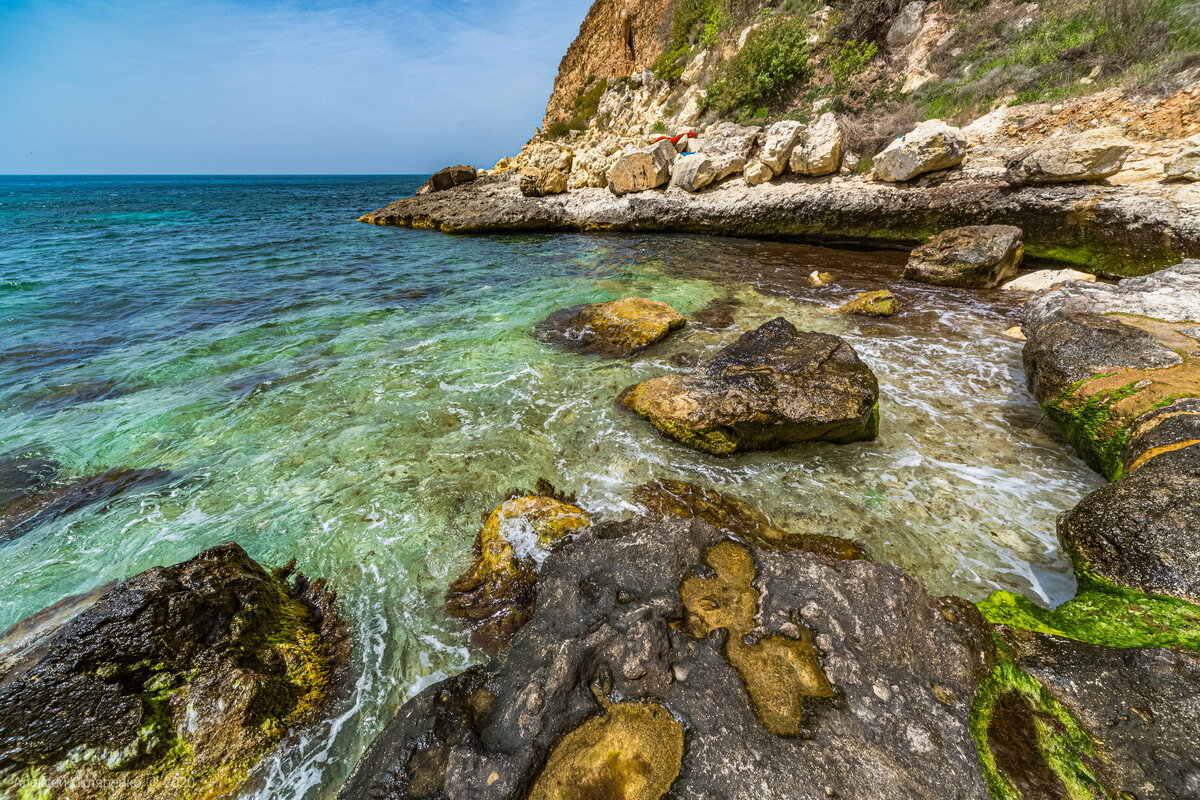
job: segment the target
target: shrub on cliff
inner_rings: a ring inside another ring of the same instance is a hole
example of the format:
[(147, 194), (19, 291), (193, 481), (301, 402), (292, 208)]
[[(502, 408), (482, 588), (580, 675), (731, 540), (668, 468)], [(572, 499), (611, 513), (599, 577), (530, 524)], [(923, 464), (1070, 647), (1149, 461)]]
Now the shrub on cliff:
[(775, 17), (752, 33), (744, 46), (720, 68), (716, 79), (708, 89), (704, 104), (724, 114), (734, 112), (751, 113), (763, 106), (770, 107), (778, 102), (792, 83), (810, 74), (807, 45), (808, 27), (806, 20), (790, 16)]

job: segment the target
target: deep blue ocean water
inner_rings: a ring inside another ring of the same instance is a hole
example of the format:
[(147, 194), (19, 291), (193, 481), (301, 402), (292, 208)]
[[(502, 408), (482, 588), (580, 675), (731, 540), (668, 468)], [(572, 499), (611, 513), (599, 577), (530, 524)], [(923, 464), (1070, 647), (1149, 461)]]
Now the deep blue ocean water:
[[(0, 628), (71, 594), (234, 540), (268, 566), (296, 557), (300, 570), (331, 581), (354, 628), (356, 687), (330, 714), (262, 768), (257, 797), (329, 797), (382, 724), (414, 691), (472, 662), (462, 631), (441, 612), (442, 592), (467, 561), (480, 518), (512, 490), (547, 478), (602, 516), (629, 514), (628, 490), (651, 477), (683, 479), (723, 489), (757, 504), (788, 528), (856, 537), (874, 554), (922, 576), (932, 589), (976, 598), (999, 586), (1055, 603), (1072, 591), (1072, 578), (1053, 537), (1053, 517), (1100, 483), (1047, 427), (1023, 387), (1018, 345), (1000, 334), (1014, 319), (1011, 300), (901, 284), (896, 254), (840, 252), (793, 244), (680, 236), (544, 235), (461, 237), (362, 225), (355, 218), (417, 188), (421, 177), (0, 177), (0, 459), (38, 458), (57, 463), (56, 481), (66, 483), (117, 467), (166, 470), (156, 483), (45, 522), (0, 545)], [(846, 335), (879, 375), (884, 398), (880, 441), (847, 446), (816, 445), (725, 460), (710, 459), (663, 440), (612, 402), (621, 387), (678, 367), (680, 354), (707, 356), (741, 332), (780, 314), (805, 327)], [(690, 315), (707, 308), (732, 309), (732, 325), (691, 325), (664, 346), (632, 361), (598, 359), (554, 350), (530, 336), (531, 325), (556, 308), (631, 294), (656, 297)], [(851, 291), (892, 285), (906, 304), (906, 313), (892, 321), (852, 320), (820, 312)], [(815, 268), (835, 272), (837, 285), (813, 290), (802, 279)]]

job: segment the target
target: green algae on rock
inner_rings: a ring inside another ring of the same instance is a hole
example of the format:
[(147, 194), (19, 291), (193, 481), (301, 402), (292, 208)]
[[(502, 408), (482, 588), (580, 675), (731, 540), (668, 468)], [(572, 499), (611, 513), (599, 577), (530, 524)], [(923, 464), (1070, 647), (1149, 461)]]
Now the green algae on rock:
[(290, 567), (268, 574), (232, 542), (207, 550), (181, 565), (154, 568), (122, 582), (65, 600), (14, 626), (3, 636), (0, 693), (0, 787), (7, 791), (44, 785), (53, 796), (77, 800), (96, 798), (221, 798), (235, 793), (259, 759), (293, 726), (307, 720), (325, 701), (348, 654), (348, 631), (333, 611), (333, 594), (297, 573), (294, 585), (288, 582)]
[(777, 318), (746, 334), (688, 375), (673, 374), (655, 378), (625, 389), (618, 401), (642, 417), (664, 435), (694, 449), (724, 457), (739, 451), (773, 449), (797, 442), (820, 440), (843, 444), (876, 438), (878, 381), (849, 344), (834, 335), (799, 331), (784, 318)]
[(586, 304), (556, 311), (537, 325), (536, 332), (540, 339), (588, 352), (598, 352), (610, 355), (628, 356), (663, 340), (686, 324), (686, 318), (666, 303), (641, 297), (627, 297), (607, 302)]
[(783, 530), (773, 524), (762, 512), (739, 499), (715, 490), (680, 481), (656, 480), (641, 485), (633, 490), (631, 499), (646, 515), (657, 518), (676, 517), (684, 519), (698, 519), (756, 545), (786, 550), (802, 550), (837, 559), (854, 559), (867, 557), (862, 548), (854, 542), (840, 537), (818, 534), (798, 534)]
[(528, 800), (655, 800), (667, 793), (681, 770), (684, 747), (684, 732), (682, 727), (661, 704), (650, 702), (607, 702), (602, 699), (603, 710), (564, 736), (550, 752), (545, 766), (530, 790)]
[(491, 512), (475, 539), (473, 564), (452, 583), (446, 594), (446, 607), (451, 615), (466, 621), (471, 629), (473, 641), (486, 649), (500, 649), (530, 617), (536, 595), (536, 558), (557, 541), (588, 526), (590, 518), (581, 508), (554, 497), (542, 495), (523, 495), (507, 500)]
[(856, 294), (854, 298), (838, 307), (835, 313), (874, 317), (889, 317), (900, 313), (900, 304), (898, 299), (891, 291), (884, 289)]

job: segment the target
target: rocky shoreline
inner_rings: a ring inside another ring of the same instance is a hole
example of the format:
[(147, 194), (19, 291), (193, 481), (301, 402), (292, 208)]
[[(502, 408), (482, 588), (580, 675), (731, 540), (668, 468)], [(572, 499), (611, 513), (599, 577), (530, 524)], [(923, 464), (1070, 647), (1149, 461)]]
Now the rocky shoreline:
[(998, 179), (929, 179), (929, 185), (902, 186), (853, 180), (788, 176), (755, 187), (736, 177), (694, 194), (673, 187), (619, 196), (604, 188), (584, 188), (546, 197), (523, 196), (516, 175), (484, 176), (453, 189), (398, 200), (359, 219), (366, 223), (474, 234), (522, 231), (656, 231), (754, 237), (786, 237), (831, 244), (851, 243), (910, 248), (946, 229), (969, 225), (1006, 224), (1023, 229), (1027, 256), (1070, 264), (1089, 272), (1119, 276), (1143, 274), (1177, 263), (1183, 256), (1200, 256), (1200, 187), (1191, 184), (1138, 186), (1088, 184), (1013, 187)]

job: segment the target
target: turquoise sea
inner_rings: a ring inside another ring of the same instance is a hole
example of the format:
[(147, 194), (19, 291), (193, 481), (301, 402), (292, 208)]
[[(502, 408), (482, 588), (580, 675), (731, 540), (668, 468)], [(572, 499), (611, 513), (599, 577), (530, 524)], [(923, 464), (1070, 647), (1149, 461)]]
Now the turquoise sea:
[[(440, 607), (446, 584), (465, 567), (481, 517), (513, 490), (546, 478), (600, 516), (630, 515), (629, 489), (653, 477), (681, 479), (721, 489), (758, 505), (784, 527), (856, 538), (876, 557), (906, 567), (936, 591), (978, 599), (994, 588), (1015, 589), (1050, 605), (1070, 596), (1074, 583), (1054, 536), (1054, 517), (1100, 484), (1048, 424), (1024, 388), (1019, 343), (1002, 335), (1019, 314), (1013, 297), (916, 286), (900, 281), (901, 254), (826, 249), (790, 243), (679, 236), (531, 234), (466, 238), (362, 225), (356, 216), (415, 190), (422, 177), (0, 177), (0, 462), (34, 458), (56, 463), (62, 484), (118, 467), (166, 470), (160, 480), (41, 522), (0, 546), (0, 629), (68, 595), (234, 540), (267, 566), (296, 558), (301, 571), (330, 580), (353, 627), (355, 685), (325, 720), (303, 733), (268, 764), (248, 797), (330, 798), (365, 746), (407, 696), (479, 658)], [(613, 401), (622, 387), (710, 354), (742, 332), (776, 316), (848, 338), (879, 376), (883, 395), (880, 440), (846, 446), (821, 444), (718, 461), (667, 442)], [(555, 350), (530, 336), (533, 324), (558, 307), (634, 294), (663, 300), (698, 319), (671, 341), (633, 361), (603, 359)], [(842, 318), (821, 311), (858, 291), (886, 286), (896, 290), (907, 310), (892, 321)], [(837, 284), (814, 290), (804, 278), (815, 269), (834, 273)]]

